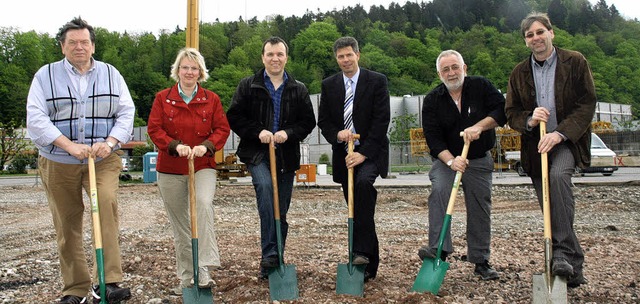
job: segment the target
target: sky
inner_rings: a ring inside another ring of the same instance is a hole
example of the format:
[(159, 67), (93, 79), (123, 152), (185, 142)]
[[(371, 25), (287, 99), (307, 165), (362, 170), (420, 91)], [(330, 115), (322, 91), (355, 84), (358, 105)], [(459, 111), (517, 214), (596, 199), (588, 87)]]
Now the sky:
[[(34, 30), (39, 33), (48, 33), (54, 36), (62, 25), (79, 15), (95, 27), (101, 27), (111, 31), (135, 33), (146, 32), (157, 34), (163, 29), (172, 31), (178, 26), (184, 29), (186, 25), (187, 0), (57, 0), (3, 0), (3, 6), (0, 10), (0, 27), (13, 27), (23, 32)], [(261, 20), (270, 15), (280, 14), (286, 17), (294, 15), (300, 17), (308, 10), (314, 12), (324, 12), (360, 4), (368, 11), (372, 5), (381, 5), (387, 8), (392, 1), (403, 5), (407, 0), (284, 0), (280, 1), (256, 0), (200, 0), (200, 14), (199, 18), (201, 22), (215, 22), (217, 17), (221, 22), (236, 21), (241, 17), (246, 20), (256, 17)], [(608, 5), (614, 4), (624, 17), (640, 19), (640, 0), (606, 0)], [(599, 0), (589, 0), (593, 5)]]

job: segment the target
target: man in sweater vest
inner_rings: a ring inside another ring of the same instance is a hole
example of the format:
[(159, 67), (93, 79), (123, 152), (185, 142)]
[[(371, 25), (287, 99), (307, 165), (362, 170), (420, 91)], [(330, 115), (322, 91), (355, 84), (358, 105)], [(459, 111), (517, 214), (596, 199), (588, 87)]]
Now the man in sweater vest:
[(93, 277), (93, 287), (83, 244), (83, 215), (85, 210), (82, 188), (89, 193), (88, 159), (91, 154), (96, 158), (95, 167), (103, 246), (106, 299), (108, 303), (116, 303), (131, 298), (129, 288), (121, 288), (116, 284), (123, 281), (119, 243), (118, 211), (116, 194), (119, 183), (119, 176), (122, 165), (119, 155), (114, 152), (131, 138), (135, 110), (131, 95), (123, 78), (113, 66), (93, 59), (92, 55), (95, 51), (95, 33), (91, 26), (78, 17), (65, 24), (60, 30), (58, 37), (65, 59), (45, 65), (35, 75), (27, 98), (27, 128), (30, 137), (39, 150), (38, 166), (47, 196), (57, 237), (58, 251), (63, 282), (62, 297), (58, 303), (85, 303), (87, 294), (91, 290), (95, 300), (99, 297), (97, 271), (94, 266)]

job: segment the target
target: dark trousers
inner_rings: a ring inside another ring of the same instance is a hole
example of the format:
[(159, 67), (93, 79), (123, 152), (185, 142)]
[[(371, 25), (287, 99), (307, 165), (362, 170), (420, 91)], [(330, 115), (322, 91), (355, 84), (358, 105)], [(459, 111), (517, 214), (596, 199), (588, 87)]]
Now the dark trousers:
[[(276, 230), (273, 203), (273, 185), (271, 177), (270, 165), (268, 159), (257, 165), (248, 164), (247, 167), (250, 172), (252, 177), (252, 181), (256, 194), (257, 207), (260, 218), (261, 244), (261, 249), (262, 259), (270, 256), (274, 256), (278, 254)], [(293, 171), (288, 173), (277, 173), (279, 201), (280, 223), (282, 242), (282, 250), (284, 254), (288, 230), (287, 214), (291, 201), (294, 173)]]
[[(549, 166), (549, 192), (551, 219), (552, 240), (553, 246), (553, 257), (564, 258), (573, 266), (576, 273), (582, 272), (584, 259), (584, 254), (576, 234), (573, 226), (575, 215), (575, 203), (571, 187), (572, 185), (571, 178), (575, 168), (575, 161), (573, 155), (567, 145), (563, 144), (558, 144), (553, 150), (548, 153)], [(540, 204), (542, 207), (542, 184), (540, 176), (536, 178), (531, 177)]]
[[(374, 219), (377, 196), (377, 191), (374, 186), (374, 182), (379, 174), (376, 164), (370, 160), (366, 160), (354, 169), (354, 225), (353, 248), (354, 253), (364, 255), (369, 258), (369, 263), (365, 269), (370, 275), (376, 277), (379, 263), (379, 244), (376, 232)], [(342, 186), (345, 199), (348, 203), (348, 182), (344, 182)]]

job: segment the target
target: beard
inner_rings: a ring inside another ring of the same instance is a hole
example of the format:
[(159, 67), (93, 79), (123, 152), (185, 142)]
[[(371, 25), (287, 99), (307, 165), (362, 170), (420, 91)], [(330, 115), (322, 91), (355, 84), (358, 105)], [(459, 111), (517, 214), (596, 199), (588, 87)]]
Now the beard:
[(445, 85), (449, 91), (455, 91), (460, 89), (463, 85), (465, 76), (466, 76), (465, 73), (462, 73), (460, 77), (456, 80), (454, 81), (450, 81), (443, 77), (440, 77), (441, 80)]

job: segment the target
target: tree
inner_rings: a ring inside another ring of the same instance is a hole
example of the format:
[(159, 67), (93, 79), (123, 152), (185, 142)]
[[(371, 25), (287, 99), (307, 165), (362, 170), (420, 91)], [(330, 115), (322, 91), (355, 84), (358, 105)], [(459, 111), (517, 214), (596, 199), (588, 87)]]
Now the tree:
[(306, 60), (310, 67), (317, 67), (324, 71), (323, 77), (337, 72), (337, 68), (333, 53), (333, 43), (341, 36), (334, 24), (327, 22), (317, 22), (312, 24), (306, 29), (300, 32), (290, 44), (291, 50), (290, 49), (291, 57), (299, 62)]
[(15, 157), (19, 155), (28, 147), (29, 143), (25, 138), (25, 129), (16, 129), (15, 125), (11, 123), (6, 124), (0, 122), (0, 168), (4, 168), (4, 164), (9, 164)]
[(405, 154), (405, 149), (409, 149), (406, 147), (410, 140), (410, 128), (417, 128), (417, 114), (405, 114), (397, 116), (392, 119), (392, 125), (389, 132), (390, 141), (390, 145), (395, 146), (400, 149), (400, 153), (401, 157), (400, 162), (404, 164), (402, 156)]

